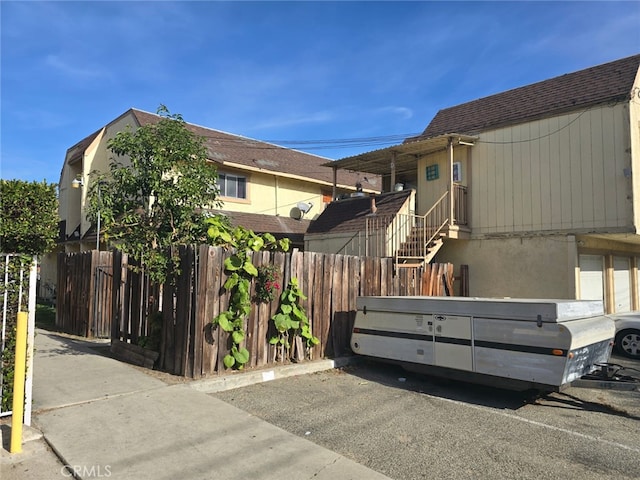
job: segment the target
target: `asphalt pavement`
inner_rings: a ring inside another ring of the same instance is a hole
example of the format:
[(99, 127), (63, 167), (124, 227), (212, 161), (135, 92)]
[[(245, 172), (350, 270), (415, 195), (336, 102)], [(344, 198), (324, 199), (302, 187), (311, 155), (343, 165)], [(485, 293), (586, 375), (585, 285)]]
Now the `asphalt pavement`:
[[(271, 424), (202, 391), (216, 391), (240, 385), (247, 380), (214, 379), (192, 382), (167, 382), (158, 377), (104, 355), (106, 346), (38, 329), (34, 365), (33, 428), (26, 429), (22, 453), (11, 454), (7, 451), (10, 433), (7, 424), (2, 427), (3, 447), (0, 457), (0, 471), (2, 480), (26, 480), (66, 478), (155, 479), (299, 479), (383, 479), (387, 477), (339, 454)], [(302, 367), (297, 371), (290, 368), (268, 370), (254, 373), (256, 381), (268, 380), (333, 366), (331, 361)]]
[[(537, 397), (521, 393), (439, 379), (407, 372), (396, 366), (372, 361), (343, 368), (212, 394), (229, 403), (297, 435), (304, 437), (397, 480), (444, 479), (538, 480), (543, 479), (581, 480), (615, 480), (640, 478), (640, 392), (631, 392), (576, 388)], [(624, 361), (614, 357), (616, 363)]]

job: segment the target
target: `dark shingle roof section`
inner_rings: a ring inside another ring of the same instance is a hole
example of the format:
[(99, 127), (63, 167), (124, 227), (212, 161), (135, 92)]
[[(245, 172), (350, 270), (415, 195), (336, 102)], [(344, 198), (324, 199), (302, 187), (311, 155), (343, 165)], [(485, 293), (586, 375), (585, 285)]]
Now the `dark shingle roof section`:
[(102, 130), (103, 129), (99, 129), (99, 130), (88, 136), (67, 150), (67, 163), (72, 164), (79, 160), (83, 158), (85, 150), (86, 150)]
[[(204, 137), (210, 160), (220, 163), (228, 162), (277, 173), (282, 173), (319, 181), (333, 185), (333, 171), (331, 167), (324, 166), (330, 159), (236, 135), (187, 123), (189, 129), (198, 136)], [(339, 170), (337, 183), (355, 188), (356, 182), (360, 181), (365, 189), (381, 190), (381, 181), (376, 177), (370, 177), (371, 182), (362, 181), (362, 176), (355, 172)], [(161, 118), (157, 115), (135, 109), (131, 109), (140, 125), (155, 123)]]
[(629, 57), (504, 92), (445, 109), (439, 111), (421, 135), (406, 140), (411, 141), (454, 132), (473, 135), (486, 130), (520, 123), (589, 107), (608, 102), (617, 102), (629, 98), (640, 63), (640, 54)]
[(233, 226), (241, 226), (260, 234), (269, 232), (277, 238), (288, 238), (295, 243), (299, 243), (303, 241), (304, 235), (307, 231), (312, 221), (304, 219), (298, 220), (285, 216), (279, 216), (228, 211), (215, 211), (215, 213), (221, 213), (227, 216)]
[(310, 220), (297, 220), (286, 216), (282, 216), (259, 214), (221, 210), (216, 212), (226, 215), (230, 219), (233, 226), (242, 226), (252, 230), (257, 233), (264, 233), (268, 232), (272, 233), (295, 234), (304, 234), (307, 230), (311, 222)]
[(371, 212), (371, 198), (375, 198), (375, 204), (377, 208), (376, 215), (381, 216), (397, 214), (405, 203), (411, 194), (411, 190), (368, 196), (354, 197), (343, 200), (331, 202), (316, 220), (312, 222), (306, 234), (353, 232), (364, 231), (366, 226), (366, 218)]

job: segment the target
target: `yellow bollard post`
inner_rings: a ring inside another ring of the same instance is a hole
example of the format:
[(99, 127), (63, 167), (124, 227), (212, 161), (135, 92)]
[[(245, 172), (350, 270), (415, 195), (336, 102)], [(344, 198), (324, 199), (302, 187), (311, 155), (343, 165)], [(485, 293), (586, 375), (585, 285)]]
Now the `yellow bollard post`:
[(18, 312), (17, 317), (17, 330), (16, 341), (15, 364), (13, 399), (11, 436), (10, 443), (10, 453), (22, 453), (22, 434), (23, 428), (25, 380), (26, 368), (26, 350), (28, 312)]

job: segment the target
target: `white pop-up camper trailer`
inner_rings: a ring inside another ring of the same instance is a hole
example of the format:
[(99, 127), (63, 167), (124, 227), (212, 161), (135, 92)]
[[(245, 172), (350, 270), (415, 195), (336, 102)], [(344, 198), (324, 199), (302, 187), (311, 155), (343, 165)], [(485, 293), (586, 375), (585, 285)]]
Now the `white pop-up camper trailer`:
[(458, 297), (358, 297), (357, 312), (350, 345), (355, 353), (400, 364), (408, 370), (462, 380), (520, 390), (534, 389), (545, 391), (557, 391), (595, 370), (597, 364), (609, 362), (615, 331), (614, 322), (604, 314), (602, 301), (509, 299), (489, 299)]

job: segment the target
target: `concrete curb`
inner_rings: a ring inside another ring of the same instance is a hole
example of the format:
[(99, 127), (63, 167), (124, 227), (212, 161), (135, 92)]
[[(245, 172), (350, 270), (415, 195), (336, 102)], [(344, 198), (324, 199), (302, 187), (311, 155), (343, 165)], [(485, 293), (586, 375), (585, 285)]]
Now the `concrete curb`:
[[(22, 446), (28, 442), (41, 439), (43, 437), (43, 433), (38, 429), (34, 426), (22, 425)], [(16, 455), (8, 453), (10, 449), (11, 427), (11, 423), (7, 423), (0, 425), (0, 434), (2, 438), (2, 450), (6, 452), (11, 455)]]
[(350, 356), (352, 357), (341, 357), (334, 359), (321, 360), (305, 363), (285, 365), (263, 370), (252, 372), (245, 372), (213, 378), (207, 378), (190, 382), (186, 385), (198, 391), (205, 393), (214, 393), (248, 386), (278, 379), (307, 374), (339, 368), (357, 363), (362, 360), (360, 357)]

